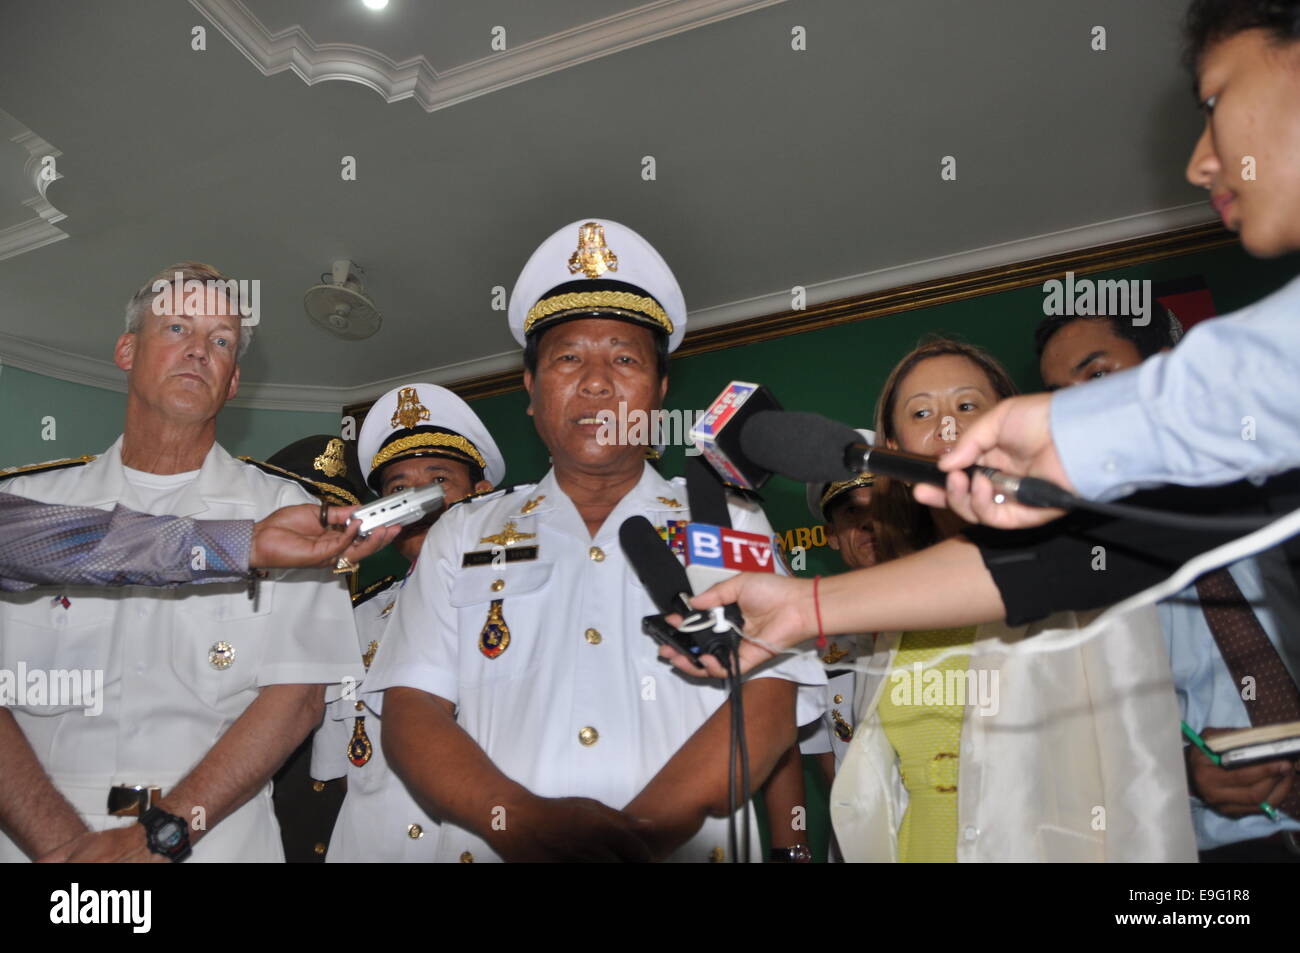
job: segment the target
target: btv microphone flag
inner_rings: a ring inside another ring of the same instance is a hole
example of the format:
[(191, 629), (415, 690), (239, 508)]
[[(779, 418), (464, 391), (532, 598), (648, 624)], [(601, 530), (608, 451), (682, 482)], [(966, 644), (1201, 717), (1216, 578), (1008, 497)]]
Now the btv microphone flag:
[(740, 436), (747, 420), (760, 411), (781, 409), (780, 404), (764, 385), (733, 381), (721, 393), (699, 419), (691, 431), (691, 438), (709, 463), (725, 482), (747, 489), (760, 489), (772, 472), (753, 465), (741, 450)]
[(772, 538), (765, 535), (700, 523), (689, 523), (686, 528), (686, 544), (685, 551), (686, 573), (694, 592), (699, 592), (740, 572), (775, 572), (777, 557)]

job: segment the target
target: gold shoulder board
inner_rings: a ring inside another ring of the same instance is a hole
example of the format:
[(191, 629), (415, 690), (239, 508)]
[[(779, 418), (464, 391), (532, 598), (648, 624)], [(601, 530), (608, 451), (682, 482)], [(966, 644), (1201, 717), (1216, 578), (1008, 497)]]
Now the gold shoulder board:
[(3, 469), (0, 469), (0, 481), (16, 476), (34, 473), (45, 472), (84, 465), (95, 460), (96, 455), (84, 455), (84, 456)]

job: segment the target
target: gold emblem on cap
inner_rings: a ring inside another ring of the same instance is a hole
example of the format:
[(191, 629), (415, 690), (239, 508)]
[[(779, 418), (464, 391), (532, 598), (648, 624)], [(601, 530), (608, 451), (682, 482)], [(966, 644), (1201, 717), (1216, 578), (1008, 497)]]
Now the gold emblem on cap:
[(226, 641), (217, 641), (210, 649), (208, 658), (210, 666), (218, 670), (225, 670), (230, 668), (235, 658), (235, 649), (232, 644)]
[(509, 546), (518, 541), (536, 538), (536, 534), (517, 531), (515, 521), (508, 521), (500, 534), (482, 537), (478, 542), (501, 546)]
[(401, 427), (405, 429), (410, 429), (416, 426), (422, 421), (430, 420), (430, 411), (421, 402), (414, 387), (400, 388), (398, 395), (398, 406), (391, 419), (390, 424), (393, 428)]
[(313, 460), (313, 468), (327, 476), (334, 477), (347, 475), (347, 469), (344, 451), (344, 445), (341, 439), (331, 438), (328, 442), (323, 452)]
[(579, 227), (578, 247), (569, 259), (568, 266), (571, 275), (581, 271), (589, 278), (598, 278), (607, 271), (618, 271), (618, 259), (615, 253), (607, 246), (603, 226), (595, 222), (587, 222)]

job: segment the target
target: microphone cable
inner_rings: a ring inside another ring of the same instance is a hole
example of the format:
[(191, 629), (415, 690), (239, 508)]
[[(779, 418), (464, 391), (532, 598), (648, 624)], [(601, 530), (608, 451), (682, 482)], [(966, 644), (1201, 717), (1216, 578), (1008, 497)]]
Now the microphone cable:
[[(725, 616), (721, 608), (712, 611), (695, 624), (685, 623), (679, 628), (684, 634), (709, 630), (718, 635), (730, 631), (727, 648), (720, 653), (712, 652), (726, 668), (724, 687), (727, 693), (730, 710), (727, 807), (728, 813), (728, 849), (731, 862), (751, 862), (751, 804), (750, 765), (744, 716), (743, 685), (739, 652), (740, 640), (746, 637)], [(737, 835), (736, 827), (737, 813), (742, 814), (743, 838)], [(740, 802), (737, 801), (737, 761), (740, 767)]]
[(984, 466), (966, 468), (973, 481), (976, 472), (989, 479), (995, 490), (994, 500), (999, 503), (1008, 497), (1024, 505), (1035, 507), (1084, 510), (1119, 519), (1128, 519), (1166, 527), (1191, 531), (1248, 533), (1270, 524), (1276, 518), (1268, 515), (1244, 516), (1216, 516), (1181, 513), (1130, 504), (1099, 502), (1080, 497), (1047, 480), (1031, 477), (1018, 477)]
[(732, 698), (733, 722), (735, 726), (733, 740), (734, 746), (739, 752), (741, 772), (741, 794), (743, 801), (743, 857), (740, 861), (747, 864), (751, 862), (751, 806), (750, 771), (744, 715), (743, 692), (743, 681), (740, 674), (739, 639), (732, 638), (729, 656), (729, 667), (732, 674), (733, 691)]

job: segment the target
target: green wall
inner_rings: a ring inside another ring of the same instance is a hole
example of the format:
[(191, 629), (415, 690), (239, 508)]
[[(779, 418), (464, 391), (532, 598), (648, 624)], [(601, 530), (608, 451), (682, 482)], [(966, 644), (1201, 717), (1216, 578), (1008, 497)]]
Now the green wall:
[[(103, 452), (121, 432), (125, 413), (125, 394), (79, 384), (73, 384), (0, 364), (0, 468)], [(338, 433), (340, 416), (336, 413), (273, 411), (226, 407), (218, 418), (217, 440), (235, 456), (247, 455), (263, 459), (302, 436), (318, 433)], [(48, 426), (47, 418), (53, 418), (53, 427)]]

